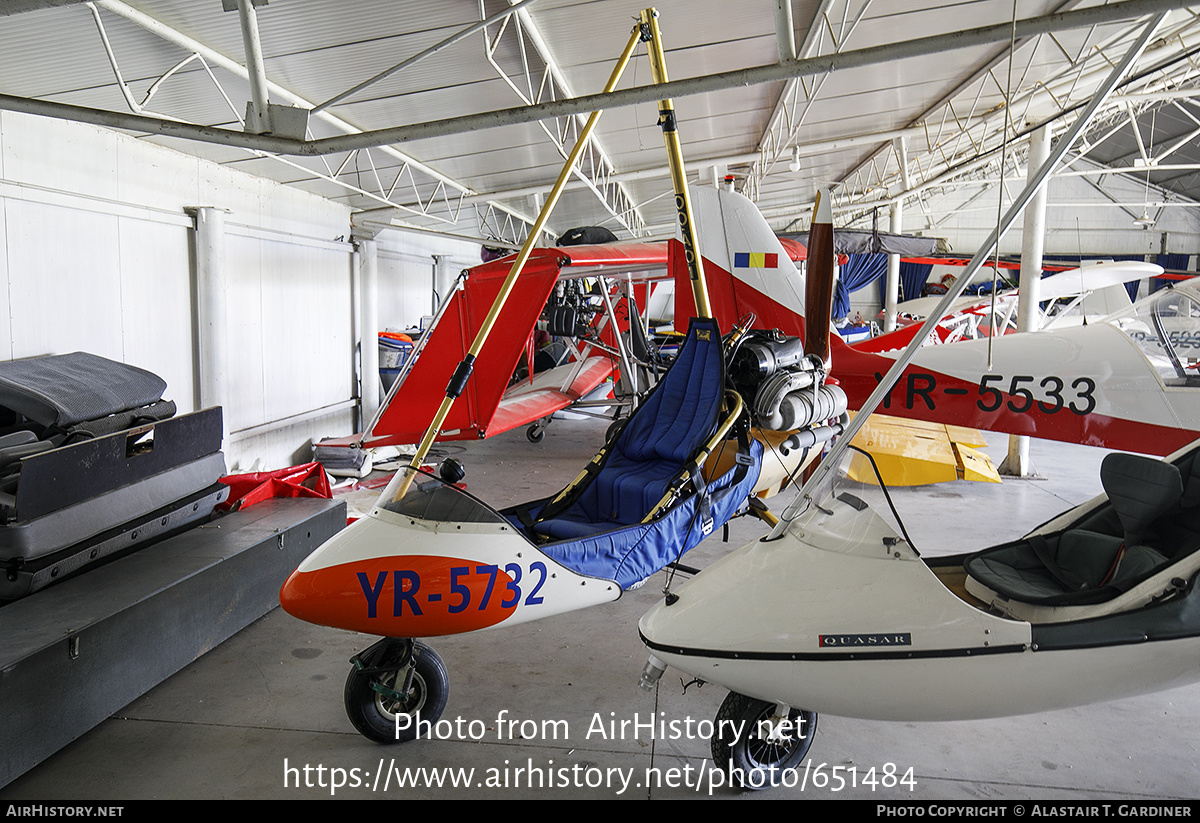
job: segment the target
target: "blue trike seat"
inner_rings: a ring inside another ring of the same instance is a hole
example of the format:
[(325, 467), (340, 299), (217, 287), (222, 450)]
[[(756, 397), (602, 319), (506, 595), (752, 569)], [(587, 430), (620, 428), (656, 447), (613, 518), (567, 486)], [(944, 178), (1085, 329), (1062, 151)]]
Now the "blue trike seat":
[[(696, 458), (716, 431), (726, 387), (723, 345), (716, 323), (710, 319), (693, 319), (686, 339), (670, 369), (611, 442), (589, 465), (589, 476), (553, 499), (526, 507), (530, 534), (553, 541), (540, 547), (548, 556), (581, 573), (614, 579), (623, 586), (638, 582), (677, 558), (734, 515), (756, 481), (763, 447), (755, 441), (742, 442), (740, 460), (725, 475), (710, 482), (703, 481)], [(682, 491), (684, 477), (690, 478), (693, 490), (656, 513), (654, 508), (671, 492)]]

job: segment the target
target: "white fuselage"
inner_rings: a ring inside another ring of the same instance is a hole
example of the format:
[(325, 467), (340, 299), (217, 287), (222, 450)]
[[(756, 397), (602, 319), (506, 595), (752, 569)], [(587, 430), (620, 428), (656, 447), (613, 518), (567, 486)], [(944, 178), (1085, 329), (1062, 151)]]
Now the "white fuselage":
[(656, 657), (688, 674), (748, 696), (819, 712), (881, 720), (951, 720), (1013, 715), (1091, 703), (1172, 687), (1200, 679), (1200, 638), (1039, 652), (1032, 642), (1031, 624), (987, 613), (951, 592), (925, 563), (875, 513), (848, 498), (832, 498), (803, 512), (779, 539), (756, 541), (718, 561), (679, 590), (673, 606), (660, 601), (639, 623), (643, 639)]

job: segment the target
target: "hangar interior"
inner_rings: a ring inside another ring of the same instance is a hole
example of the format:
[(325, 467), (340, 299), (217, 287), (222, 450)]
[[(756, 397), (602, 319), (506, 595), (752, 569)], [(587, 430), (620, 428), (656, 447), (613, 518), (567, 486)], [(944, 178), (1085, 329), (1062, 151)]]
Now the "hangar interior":
[[(0, 7), (0, 361), (85, 351), (161, 375), (181, 414), (220, 404), (228, 471), (274, 469), (310, 460), (314, 441), (358, 432), (380, 405), (376, 332), (411, 328), (432, 314), (460, 270), (479, 263), (481, 247), (517, 248), (525, 239), (643, 6), (626, 0), (477, 0), (325, 3), (318, 0), (5, 0)], [(1153, 21), (1152, 33), (1049, 179), (1043, 232), (1046, 256), (1171, 258), (1170, 270), (1193, 274), (1200, 264), (1200, 9), (1161, 0), (697, 0), (656, 5), (690, 186), (732, 186), (754, 202), (777, 233), (806, 233), (817, 188), (832, 188), (835, 226), (937, 237), (946, 249), (970, 258), (1026, 183), (1031, 140), (1064, 136)], [(535, 757), (604, 765), (656, 754), (673, 764), (704, 759), (702, 748), (514, 743), (466, 756), (466, 744), (436, 740), (404, 753), (368, 746), (340, 716), (338, 681), (357, 642), (274, 613), (161, 686), (6, 788), (0, 798), (329, 796), (327, 787), (286, 785), (286, 761), (376, 768), (379, 757), (410, 758), (413, 765)], [(1082, 711), (927, 730), (901, 724), (831, 723), (826, 758), (867, 765), (893, 747), (890, 761), (916, 766), (923, 798), (1194, 798), (1196, 695), (1180, 690)], [(642, 660), (635, 619), (654, 598), (653, 584), (598, 618), (586, 612), (515, 635), (453, 638), (448, 644), (469, 701), (451, 714), (494, 718), (495, 697), (572, 712), (581, 731), (597, 713), (623, 712)], [(605, 226), (622, 240), (671, 238), (677, 221), (651, 74), (643, 50), (630, 63), (540, 239), (545, 246), (573, 226)], [(517, 439), (457, 448), (483, 490), (521, 477), (522, 494), (559, 488), (594, 451), (604, 426), (562, 424), (539, 446)], [(1034, 446), (1050, 477), (1041, 488), (1006, 489), (1015, 501), (995, 504), (980, 491), (930, 487), (914, 504), (952, 511), (964, 525), (997, 504), (1046, 515), (1094, 495), (1098, 457), (1057, 444)], [(872, 319), (887, 301), (884, 280), (853, 295), (851, 312)], [(504, 791), (426, 792), (417, 796), (554, 797), (552, 790)], [(999, 254), (1021, 256), (1020, 224), (1000, 240)], [(697, 711), (672, 694), (645, 711)], [(687, 792), (642, 790), (640, 797), (684, 797)]]

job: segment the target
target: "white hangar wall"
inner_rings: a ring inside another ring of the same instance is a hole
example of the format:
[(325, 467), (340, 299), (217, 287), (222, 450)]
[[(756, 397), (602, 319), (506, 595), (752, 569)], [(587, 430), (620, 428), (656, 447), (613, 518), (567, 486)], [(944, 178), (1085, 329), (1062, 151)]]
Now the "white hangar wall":
[[(2, 111), (0, 131), (0, 360), (83, 350), (149, 369), (167, 380), (166, 398), (174, 400), (182, 414), (200, 408), (200, 385), (193, 219), (184, 210), (202, 205), (225, 211), (224, 266), (227, 282), (227, 341), (230, 351), (225, 413), (230, 434), (224, 445), (229, 469), (273, 468), (311, 459), (310, 440), (353, 433), (355, 424), (357, 341), (354, 264), (349, 208), (335, 202), (115, 132), (85, 125)], [(424, 235), (387, 231), (379, 239), (380, 326), (414, 324), (429, 311), (429, 265), (420, 277), (413, 267), (439, 253), (472, 263), (478, 247)]]
[(394, 328), (402, 330), (418, 325), (424, 317), (432, 316), (439, 301), (447, 295), (460, 271), (481, 263), (479, 244), (410, 232), (388, 230), (377, 236), (379, 277), (378, 320), (380, 329)]
[[(1153, 228), (1145, 229), (1133, 224), (1133, 216), (1141, 215), (1147, 198), (1152, 204), (1163, 199), (1161, 191), (1132, 179), (1112, 174), (1102, 176), (1054, 176), (1048, 184), (1045, 254), (1103, 253), (1113, 255), (1175, 253), (1196, 254), (1200, 249), (1200, 207), (1167, 206)], [(969, 185), (930, 199), (927, 206), (933, 213), (947, 216), (932, 225), (916, 204), (907, 204), (904, 215), (905, 230), (949, 239), (955, 251), (971, 256), (997, 224), (996, 185), (984, 190)], [(1000, 243), (1001, 254), (1020, 254), (1023, 217), (1019, 218)], [(1006, 179), (1005, 188), (1012, 197), (1019, 193), (1025, 184), (1023, 175)], [(1083, 172), (1098, 169), (1095, 165), (1078, 161), (1073, 167)], [(1088, 180), (1100, 183), (1110, 197), (1099, 192)], [(1148, 211), (1152, 218), (1158, 210), (1152, 205)], [(1114, 204), (1113, 200), (1125, 205), (1127, 211)]]

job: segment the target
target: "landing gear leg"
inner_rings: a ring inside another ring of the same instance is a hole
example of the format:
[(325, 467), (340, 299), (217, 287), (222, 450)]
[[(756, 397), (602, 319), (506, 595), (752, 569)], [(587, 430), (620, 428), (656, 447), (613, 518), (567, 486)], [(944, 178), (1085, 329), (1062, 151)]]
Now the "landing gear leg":
[(711, 741), (713, 759), (716, 766), (729, 775), (732, 783), (755, 790), (776, 786), (783, 782), (785, 773), (798, 768), (809, 750), (816, 732), (817, 716), (815, 712), (778, 705), (731, 692), (723, 702), (716, 716), (717, 733)]
[(445, 707), (448, 694), (448, 675), (443, 661), (429, 646), (411, 639), (385, 638), (351, 659), (353, 666), (346, 681), (344, 697), (347, 714), (354, 727), (367, 738), (382, 743), (406, 742), (417, 737), (417, 720), (434, 723), (439, 719)]

